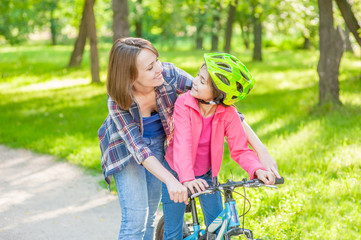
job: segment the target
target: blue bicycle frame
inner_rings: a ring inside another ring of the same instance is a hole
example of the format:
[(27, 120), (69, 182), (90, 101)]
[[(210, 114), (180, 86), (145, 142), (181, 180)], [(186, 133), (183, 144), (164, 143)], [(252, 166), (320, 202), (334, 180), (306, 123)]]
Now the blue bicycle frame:
[[(197, 240), (206, 239), (206, 234), (212, 233), (217, 235), (216, 240), (226, 240), (233, 236), (238, 236), (243, 234), (249, 239), (253, 239), (253, 235), (252, 231), (248, 229), (240, 228), (240, 223), (237, 209), (236, 202), (233, 198), (232, 193), (232, 189), (224, 189), (224, 196), (225, 198), (224, 209), (212, 223), (208, 227), (206, 230), (201, 229), (199, 224), (196, 209), (195, 197), (199, 196), (199, 194), (192, 195), (190, 202), (193, 221), (193, 234), (183, 239), (186, 240)], [(201, 193), (204, 194), (205, 192)]]

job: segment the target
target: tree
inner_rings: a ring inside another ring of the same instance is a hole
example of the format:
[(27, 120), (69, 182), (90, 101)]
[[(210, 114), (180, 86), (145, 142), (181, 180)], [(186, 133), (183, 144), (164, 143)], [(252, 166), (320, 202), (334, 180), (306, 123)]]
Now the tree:
[(221, 9), (222, 11), (221, 5), (219, 1), (213, 1), (213, 5), (211, 5), (212, 18), (211, 33), (211, 49), (212, 51), (216, 51), (218, 50), (219, 38), (219, 33), (221, 26), (220, 21)]
[(137, 37), (141, 38), (142, 36), (142, 17), (143, 13), (142, 8), (142, 0), (137, 0), (135, 9), (136, 7), (137, 16), (135, 20), (135, 25), (136, 29), (135, 32)]
[(252, 2), (253, 16), (252, 14), (253, 23), (254, 43), (253, 56), (253, 60), (258, 61), (262, 61), (262, 25), (261, 18), (260, 4), (257, 0)]
[(98, 57), (97, 40), (96, 30), (95, 21), (95, 17), (93, 7), (95, 0), (86, 0), (88, 1), (92, 1), (91, 6), (88, 11), (89, 11), (89, 21), (87, 30), (89, 39), (90, 41), (91, 61), (91, 68), (92, 82), (94, 83), (98, 83), (100, 82), (99, 73), (99, 61)]
[(234, 19), (237, 5), (238, 1), (236, 0), (235, 0), (233, 4), (232, 1), (229, 5), (229, 9), (227, 22), (225, 36), (225, 42), (224, 51), (226, 52), (230, 52), (231, 48), (231, 42), (233, 26)]
[(83, 11), (82, 19), (79, 28), (79, 32), (78, 37), (75, 43), (73, 52), (70, 60), (69, 67), (78, 66), (80, 65), (82, 58), (86, 39), (88, 36), (90, 41), (91, 55), (90, 53), (91, 61), (91, 66), (92, 82), (100, 82), (99, 73), (99, 65), (97, 45), (97, 40), (95, 22), (95, 18), (93, 8), (95, 0), (85, 0)]
[(122, 37), (128, 37), (129, 35), (129, 25), (128, 14), (129, 16), (128, 9), (128, 0), (112, 0), (113, 14), (113, 41), (114, 41)]
[[(88, 12), (89, 6), (89, 2), (90, 1), (86, 0), (85, 1), (83, 9), (82, 18), (79, 27), (79, 32), (74, 47), (68, 67), (72, 67), (79, 66), (82, 60), (83, 53), (86, 41), (87, 35), (87, 24), (89, 16), (88, 17), (89, 11)], [(93, 3), (94, 5), (94, 0)]]
[(353, 49), (350, 41), (350, 37), (349, 30), (346, 24), (345, 29), (345, 33), (344, 31), (345, 39), (346, 49), (344, 49), (348, 52), (352, 52), (353, 54)]
[(318, 0), (320, 22), (319, 26), (320, 46), (320, 57), (317, 69), (319, 76), (319, 104), (324, 105), (329, 103), (334, 104), (341, 104), (339, 97), (339, 82), (338, 78), (340, 61), (345, 48), (345, 45), (342, 33), (342, 29), (340, 27), (336, 30), (333, 25), (333, 17), (332, 0)]
[(350, 4), (346, 1), (348, 0), (336, 0), (336, 2), (346, 23), (348, 25), (347, 26), (354, 36), (359, 45), (361, 46), (361, 36), (360, 38), (361, 32), (361, 28), (353, 13)]
[(246, 1), (241, 1), (238, 5), (237, 13), (236, 14), (236, 18), (240, 24), (241, 34), (246, 49), (249, 49), (250, 45), (250, 36), (252, 28), (252, 14), (250, 10), (250, 3)]

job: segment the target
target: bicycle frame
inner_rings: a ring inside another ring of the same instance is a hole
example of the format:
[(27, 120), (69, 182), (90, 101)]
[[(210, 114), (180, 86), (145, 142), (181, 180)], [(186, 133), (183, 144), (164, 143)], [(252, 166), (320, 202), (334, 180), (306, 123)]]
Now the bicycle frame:
[[(240, 228), (240, 223), (238, 214), (236, 206), (236, 202), (233, 198), (233, 192), (236, 185), (246, 187), (257, 188), (263, 186), (274, 188), (278, 188), (273, 185), (264, 185), (264, 183), (258, 180), (253, 180), (247, 181), (247, 179), (243, 179), (243, 181), (239, 182), (234, 182), (229, 180), (226, 184), (219, 185), (217, 178), (214, 178), (214, 186), (217, 188), (210, 188), (200, 193), (196, 193), (191, 196), (190, 201), (191, 210), (193, 223), (193, 234), (183, 239), (186, 240), (199, 240), (206, 239), (208, 234), (216, 234), (216, 240), (228, 240), (232, 236), (236, 236), (243, 235), (249, 240), (254, 240), (252, 231), (244, 228)], [(225, 200), (224, 201), (224, 209), (217, 217), (205, 230), (201, 229), (199, 224), (198, 219), (196, 208), (195, 198), (203, 194), (211, 193), (215, 191), (222, 191), (223, 191)], [(284, 184), (284, 178), (276, 179), (275, 184)]]
[(205, 239), (207, 234), (212, 233), (217, 234), (216, 240), (227, 239), (232, 236), (237, 236), (243, 234), (249, 239), (253, 239), (253, 235), (252, 231), (248, 229), (244, 229), (239, 227), (240, 225), (238, 213), (236, 206), (236, 202), (233, 198), (232, 191), (228, 190), (224, 190), (225, 198), (224, 209), (218, 216), (208, 227), (206, 230), (201, 230), (198, 220), (195, 203), (195, 199), (191, 197), (191, 209), (193, 221), (193, 234), (192, 234), (183, 240), (198, 240)]

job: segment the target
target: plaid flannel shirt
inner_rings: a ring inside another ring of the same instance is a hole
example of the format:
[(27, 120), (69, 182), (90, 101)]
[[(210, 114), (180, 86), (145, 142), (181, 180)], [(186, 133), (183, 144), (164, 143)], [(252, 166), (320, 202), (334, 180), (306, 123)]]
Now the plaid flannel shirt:
[[(105, 180), (109, 185), (111, 180), (111, 175), (119, 171), (127, 165), (132, 158), (139, 164), (149, 157), (154, 155), (144, 142), (142, 137), (143, 129), (139, 105), (134, 101), (129, 110), (123, 110), (108, 96), (107, 102), (109, 113), (103, 124), (98, 131), (98, 136), (100, 144), (101, 154), (101, 163)], [(167, 137), (167, 141), (165, 141), (165, 150), (172, 136), (173, 130), (173, 116), (174, 104), (178, 95), (185, 92), (191, 87), (193, 78), (191, 75), (169, 63), (162, 63), (163, 71), (164, 83), (155, 89), (158, 108), (162, 124)]]

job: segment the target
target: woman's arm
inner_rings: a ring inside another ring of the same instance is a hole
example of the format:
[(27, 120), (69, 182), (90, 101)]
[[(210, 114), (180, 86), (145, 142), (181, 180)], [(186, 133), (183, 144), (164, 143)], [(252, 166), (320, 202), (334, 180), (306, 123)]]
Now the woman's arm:
[(163, 71), (163, 76), (165, 80), (176, 88), (178, 94), (184, 93), (188, 91), (191, 88), (193, 80), (193, 77), (182, 69), (175, 67), (175, 65), (171, 63), (164, 62), (162, 63)]
[(257, 154), (259, 158), (261, 163), (264, 167), (266, 169), (272, 172), (276, 175), (277, 179), (281, 177), (278, 171), (278, 167), (276, 162), (269, 153), (266, 147), (257, 136), (245, 120), (242, 120), (242, 125), (246, 134), (248, 139), (248, 143), (250, 144)]
[(142, 162), (142, 165), (150, 172), (156, 177), (164, 183), (166, 184), (170, 197), (170, 199), (177, 203), (178, 202), (184, 202), (188, 205), (188, 195), (187, 188), (182, 185), (154, 156), (151, 156)]

